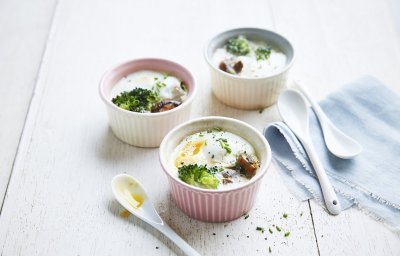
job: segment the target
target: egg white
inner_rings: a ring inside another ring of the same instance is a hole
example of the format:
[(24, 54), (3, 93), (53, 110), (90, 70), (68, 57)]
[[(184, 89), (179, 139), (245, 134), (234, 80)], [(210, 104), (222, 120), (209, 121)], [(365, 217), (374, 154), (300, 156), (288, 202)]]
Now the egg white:
[[(238, 154), (245, 153), (256, 156), (253, 146), (247, 141), (239, 136), (229, 132), (223, 131), (214, 131), (210, 132), (204, 131), (189, 136), (182, 140), (173, 153), (173, 162), (176, 169), (176, 175), (178, 175), (177, 171), (180, 166), (192, 164), (205, 165), (208, 167), (213, 167), (224, 168), (233, 167), (236, 163)], [(234, 179), (232, 183), (221, 186), (220, 183), (220, 188), (224, 187), (225, 188), (237, 186), (242, 182), (246, 182), (249, 180), (243, 176), (239, 176)], [(226, 142), (231, 150), (231, 152), (227, 152), (227, 150), (221, 146), (219, 139), (226, 139)], [(218, 178), (222, 179), (221, 174), (216, 174)]]

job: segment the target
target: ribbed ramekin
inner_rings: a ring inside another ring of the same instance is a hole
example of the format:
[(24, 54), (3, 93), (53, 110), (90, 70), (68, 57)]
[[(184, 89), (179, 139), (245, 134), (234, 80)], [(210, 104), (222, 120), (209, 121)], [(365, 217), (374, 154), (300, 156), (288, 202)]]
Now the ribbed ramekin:
[[(263, 136), (256, 129), (241, 121), (234, 119), (223, 117), (203, 117), (186, 122), (176, 127), (166, 135), (160, 146), (159, 154), (162, 167), (168, 178), (172, 197), (178, 207), (186, 214), (190, 217), (199, 220), (209, 222), (223, 222), (232, 220), (237, 218), (248, 212), (252, 207), (255, 201), (262, 179), (266, 173), (271, 161), (271, 152), (269, 144)], [(250, 142), (254, 147), (261, 164), (255, 176), (242, 186), (233, 189), (217, 190), (204, 189), (192, 186), (185, 183), (178, 178), (176, 167), (174, 165), (173, 153), (176, 147), (186, 136), (209, 129), (215, 127), (220, 127), (224, 130), (238, 135)]]
[[(204, 57), (210, 68), (211, 84), (213, 92), (218, 99), (225, 104), (236, 108), (252, 110), (268, 107), (275, 103), (280, 93), (286, 86), (289, 70), (293, 63), (294, 59), (294, 49), (291, 43), (284, 37), (274, 32), (268, 30), (256, 28), (238, 28), (223, 32), (213, 37), (206, 46), (204, 52)], [(285, 67), (267, 76), (258, 78), (246, 78), (230, 74), (219, 69), (212, 61), (213, 54), (216, 50), (226, 44), (229, 39), (239, 35), (243, 35), (250, 40), (263, 41), (280, 50), (287, 56), (287, 63)]]
[[(109, 119), (109, 123), (116, 137), (125, 142), (132, 145), (142, 147), (158, 147), (166, 134), (177, 125), (189, 119), (191, 104), (195, 94), (196, 89), (196, 85), (194, 77), (191, 72), (181, 65), (169, 60), (150, 58), (138, 59), (126, 62), (108, 70), (103, 76), (100, 83), (99, 90), (101, 98), (105, 104)], [(111, 92), (114, 85), (123, 77), (127, 75), (140, 70), (149, 70), (165, 72), (178, 78), (184, 82), (188, 89), (188, 97), (180, 106), (168, 111), (157, 113), (140, 113), (128, 111), (118, 107), (111, 102)]]

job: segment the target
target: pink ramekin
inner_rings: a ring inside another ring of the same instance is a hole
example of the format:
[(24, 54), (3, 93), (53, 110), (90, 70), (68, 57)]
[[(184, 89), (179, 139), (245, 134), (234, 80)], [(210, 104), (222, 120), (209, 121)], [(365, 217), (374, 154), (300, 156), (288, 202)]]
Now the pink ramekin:
[[(168, 178), (171, 190), (172, 198), (180, 209), (190, 217), (199, 220), (209, 222), (223, 222), (232, 220), (237, 218), (248, 212), (252, 207), (255, 201), (262, 179), (266, 173), (271, 161), (271, 150), (269, 145), (265, 138), (253, 127), (241, 121), (235, 119), (223, 117), (203, 117), (186, 122), (171, 130), (165, 137), (160, 146), (159, 155), (162, 167)], [(173, 163), (173, 154), (176, 147), (186, 136), (209, 129), (214, 127), (218, 127), (238, 135), (250, 142), (254, 147), (261, 164), (255, 176), (242, 186), (236, 188), (223, 190), (216, 190), (204, 189), (192, 186), (185, 183), (179, 179), (176, 173), (176, 168)]]
[[(132, 145), (142, 147), (158, 147), (166, 134), (177, 125), (189, 119), (191, 106), (196, 90), (196, 85), (194, 77), (191, 72), (181, 65), (168, 60), (151, 58), (133, 60), (126, 62), (108, 70), (103, 76), (100, 82), (99, 90), (101, 98), (105, 104), (107, 109), (109, 119), (109, 123), (116, 137), (125, 142)], [(171, 110), (159, 113), (139, 113), (125, 110), (112, 103), (110, 94), (114, 85), (123, 77), (129, 74), (141, 70), (149, 70), (165, 72), (178, 78), (184, 82), (188, 89), (188, 97), (181, 105)]]

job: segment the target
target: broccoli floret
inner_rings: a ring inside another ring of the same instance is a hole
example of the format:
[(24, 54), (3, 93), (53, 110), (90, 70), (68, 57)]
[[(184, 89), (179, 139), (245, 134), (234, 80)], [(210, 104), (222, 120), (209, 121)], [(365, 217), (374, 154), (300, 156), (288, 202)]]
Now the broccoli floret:
[(255, 50), (256, 55), (256, 59), (259, 60), (267, 60), (269, 57), (271, 53), (271, 48), (268, 48), (260, 47)]
[(130, 111), (143, 113), (144, 112), (148, 112), (154, 104), (160, 102), (160, 97), (156, 92), (146, 89), (140, 88), (136, 88), (131, 91), (127, 92), (123, 92), (119, 95), (112, 99), (112, 102), (119, 107)]
[(191, 164), (189, 165), (184, 165), (178, 168), (179, 178), (186, 183), (195, 186), (203, 188), (212, 189), (216, 189), (219, 183), (219, 179), (214, 176), (215, 172), (219, 169), (215, 167), (209, 169), (204, 165)]
[(241, 37), (236, 37), (238, 38), (233, 38), (229, 39), (226, 45), (226, 50), (231, 53), (237, 55), (246, 55), (250, 52), (250, 48), (248, 42), (245, 38)]

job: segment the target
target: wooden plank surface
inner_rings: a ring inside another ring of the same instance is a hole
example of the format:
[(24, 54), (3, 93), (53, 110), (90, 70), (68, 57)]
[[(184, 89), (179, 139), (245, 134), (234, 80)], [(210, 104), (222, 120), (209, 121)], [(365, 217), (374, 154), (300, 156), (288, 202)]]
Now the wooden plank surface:
[[(121, 208), (113, 199), (110, 188), (110, 180), (116, 174), (126, 172), (135, 176), (147, 187), (149, 193), (161, 215), (169, 224), (203, 255), (214, 255), (218, 252), (233, 255), (243, 255), (247, 253), (265, 255), (270, 247), (277, 254), (289, 255), (295, 250), (301, 255), (318, 254), (308, 203), (300, 203), (288, 192), (272, 168), (268, 174), (255, 207), (250, 213), (250, 217), (227, 223), (213, 224), (191, 220), (178, 210), (170, 198), (166, 179), (158, 163), (158, 149), (141, 149), (126, 145), (117, 140), (108, 128), (105, 110), (97, 94), (97, 85), (101, 75), (106, 68), (126, 59), (144, 56), (158, 56), (172, 59), (184, 64), (196, 74), (200, 88), (198, 97), (194, 103), (192, 116), (215, 115), (233, 116), (246, 121), (262, 129), (266, 122), (276, 118), (276, 108), (265, 111), (262, 115), (255, 111), (238, 111), (222, 105), (210, 93), (208, 70), (202, 56), (202, 47), (210, 36), (229, 27), (242, 26), (272, 27), (272, 20), (264, 13), (269, 7), (266, 1), (255, 1), (249, 6), (229, 1), (188, 2), (182, 1), (163, 2), (151, 1), (142, 2), (120, 1), (109, 2), (87, 1), (60, 1), (57, 10), (51, 34), (20, 149), (0, 221), (0, 246), (4, 255), (52, 255), (57, 254), (132, 255), (160, 255), (180, 253), (174, 245), (152, 229), (132, 218), (125, 219), (119, 216)], [(292, 233), (287, 239), (279, 232), (263, 234), (255, 230), (257, 226), (271, 226), (278, 225)], [(236, 14), (240, 11), (246, 12), (246, 19), (237, 19)], [(285, 211), (290, 215), (288, 220), (280, 219)], [(151, 22), (150, 16), (154, 17), (164, 22)], [(171, 13), (173, 7), (180, 11)]]
[(31, 1), (20, 1), (4, 0), (0, 2), (0, 33), (1, 37), (0, 44), (0, 94), (2, 98), (0, 102), (0, 199), (0, 210), (2, 205), (10, 177), (12, 168), (20, 139), (36, 79), (42, 58), (56, 2), (55, 0)]
[[(274, 255), (399, 255), (400, 237), (357, 210), (348, 210), (338, 217), (332, 217), (311, 201), (312, 217), (309, 204), (299, 202), (286, 189), (273, 167), (266, 176), (257, 202), (248, 219), (242, 218), (232, 222), (218, 224), (204, 223), (192, 220), (179, 211), (171, 200), (165, 178), (158, 163), (158, 149), (142, 149), (129, 146), (117, 140), (108, 127), (105, 110), (97, 94), (97, 85), (101, 75), (108, 67), (128, 59), (148, 56), (168, 58), (180, 62), (195, 73), (200, 90), (193, 104), (192, 117), (218, 115), (234, 117), (252, 124), (260, 130), (269, 122), (279, 119), (276, 107), (267, 108), (261, 115), (256, 111), (242, 111), (230, 108), (218, 102), (210, 91), (208, 70), (202, 55), (202, 49), (208, 38), (218, 32), (232, 27), (253, 26), (274, 29), (289, 37), (294, 43), (298, 53), (292, 76), (306, 82), (317, 97), (321, 98), (344, 83), (366, 73), (377, 76), (393, 89), (399, 92), (399, 48), (395, 36), (395, 30), (385, 3), (374, 1), (355, 1), (350, 3), (341, 1), (254, 1), (244, 4), (238, 1), (139, 1), (118, 0), (113, 2), (60, 0), (57, 9), (40, 73), (0, 220), (0, 252), (4, 255), (163, 255), (182, 254), (179, 250), (163, 236), (133, 217), (125, 218), (119, 216), (122, 210), (111, 194), (110, 181), (113, 176), (122, 172), (132, 174), (142, 181), (161, 216), (185, 239), (204, 255), (226, 254), (231, 255), (266, 255), (270, 246)], [(278, 232), (263, 234), (255, 230), (256, 226), (271, 227), (276, 224), (292, 232), (288, 239)], [(290, 214), (288, 219), (281, 218), (284, 212)]]

